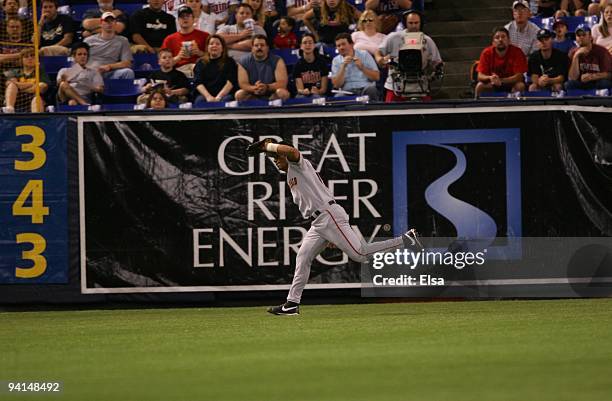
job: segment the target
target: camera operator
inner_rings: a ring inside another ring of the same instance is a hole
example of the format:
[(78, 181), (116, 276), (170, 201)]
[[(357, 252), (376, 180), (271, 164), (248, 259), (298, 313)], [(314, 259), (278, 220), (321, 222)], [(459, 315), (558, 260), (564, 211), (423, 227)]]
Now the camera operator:
[[(422, 17), (420, 13), (414, 10), (409, 10), (403, 14), (403, 22), (406, 30), (389, 34), (377, 51), (375, 57), (379, 66), (383, 67), (393, 60), (398, 60), (400, 49), (404, 46), (406, 33), (418, 33), (422, 32)], [(427, 35), (423, 34), (424, 41), (423, 48), (423, 55), (426, 61), (426, 67), (420, 72), (427, 80), (424, 86), (420, 88), (426, 96), (429, 87), (428, 82), (429, 77), (426, 77), (428, 71), (433, 71), (442, 66), (442, 60), (438, 49), (434, 41)], [(397, 86), (394, 81), (394, 75), (391, 70), (384, 85), (386, 91), (385, 102), (389, 103), (392, 102), (409, 100), (408, 98), (397, 92), (402, 92)], [(413, 83), (418, 83), (415, 77)]]

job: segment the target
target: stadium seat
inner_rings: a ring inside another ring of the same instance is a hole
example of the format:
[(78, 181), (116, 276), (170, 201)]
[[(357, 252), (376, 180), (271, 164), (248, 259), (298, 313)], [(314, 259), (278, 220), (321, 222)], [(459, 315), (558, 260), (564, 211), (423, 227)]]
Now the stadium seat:
[(84, 112), (89, 111), (89, 106), (85, 105), (75, 105), (73, 106), (65, 104), (58, 104), (56, 108), (56, 111), (61, 112)]
[(152, 71), (156, 71), (160, 69), (158, 62), (158, 58), (156, 54), (152, 53), (137, 53), (133, 55), (133, 69), (137, 78), (145, 78), (149, 76)]
[(330, 58), (330, 61), (332, 59), (338, 54), (336, 49), (335, 46), (331, 46), (323, 44), (320, 45), (319, 51), (321, 55), (325, 55)]
[(585, 89), (570, 89), (566, 91), (565, 96), (572, 97), (595, 96), (609, 96), (610, 90), (608, 89), (599, 90), (595, 89), (583, 90)]
[(110, 103), (129, 103), (134, 104), (138, 95), (140, 95), (142, 91), (142, 83), (140, 80), (120, 79), (106, 79), (104, 85), (105, 85), (104, 89), (103, 98), (105, 104)]
[(538, 98), (551, 97), (553, 96), (551, 91), (543, 90), (541, 91), (530, 91), (521, 93), (521, 97), (530, 98)]
[(293, 67), (298, 62), (299, 58), (299, 49), (272, 49), (272, 53), (282, 58), (285, 63), (287, 67)]
[(64, 56), (46, 56), (41, 58), (41, 63), (44, 68), (46, 73), (50, 75), (56, 75), (61, 68), (68, 67), (72, 64), (68, 57)]
[(81, 21), (83, 20), (83, 16), (87, 10), (99, 8), (98, 4), (94, 2), (93, 3), (85, 4), (76, 4), (70, 5), (71, 14), (72, 18), (76, 21)]
[(221, 108), (225, 107), (225, 102), (207, 102), (203, 100), (199, 99), (193, 103), (193, 108)]
[(240, 108), (241, 107), (268, 107), (268, 102), (270, 101), (266, 100), (254, 99), (255, 100), (250, 100), (242, 101), (238, 102)]

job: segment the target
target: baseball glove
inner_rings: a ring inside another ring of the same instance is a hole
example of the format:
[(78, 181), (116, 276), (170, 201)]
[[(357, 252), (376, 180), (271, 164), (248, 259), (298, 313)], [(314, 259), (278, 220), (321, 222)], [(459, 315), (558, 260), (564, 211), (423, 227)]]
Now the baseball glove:
[(249, 156), (253, 156), (265, 151), (265, 146), (269, 143), (275, 142), (272, 139), (268, 138), (251, 144), (246, 148), (246, 154)]

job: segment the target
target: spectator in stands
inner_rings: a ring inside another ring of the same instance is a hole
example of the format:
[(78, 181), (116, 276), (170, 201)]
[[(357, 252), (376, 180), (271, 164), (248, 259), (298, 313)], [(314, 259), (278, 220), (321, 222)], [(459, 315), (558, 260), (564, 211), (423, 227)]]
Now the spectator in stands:
[(610, 54), (612, 54), (612, 3), (609, 3), (603, 10), (603, 16), (600, 23), (592, 27), (591, 32), (592, 37), (594, 43), (603, 47), (607, 49)]
[(601, 19), (603, 17), (603, 13), (606, 6), (607, 5), (612, 4), (611, 0), (595, 0), (590, 4), (588, 6), (588, 15), (590, 16), (595, 15), (599, 15)]
[(166, 37), (163, 42), (163, 47), (171, 50), (173, 55), (176, 68), (183, 73), (189, 78), (193, 78), (193, 69), (199, 57), (201, 57), (206, 49), (206, 42), (209, 34), (194, 28), (194, 17), (192, 9), (187, 6), (181, 6), (178, 11), (179, 27), (179, 31), (172, 34)]
[(209, 102), (230, 101), (238, 86), (237, 81), (238, 68), (236, 63), (228, 54), (224, 40), (221, 36), (216, 34), (208, 37), (207, 50), (202, 57), (197, 63), (194, 70), (194, 83), (196, 98), (196, 102)]
[(280, 49), (295, 49), (297, 46), (297, 38), (293, 30), (295, 25), (295, 21), (292, 17), (283, 16), (280, 20), (278, 27), (278, 32), (273, 40), (274, 47)]
[[(42, 98), (38, 102), (35, 95), (36, 79), (36, 65), (37, 61), (34, 53), (34, 49), (29, 48), (24, 50), (20, 53), (21, 63), (21, 67), (5, 71), (5, 75), (7, 79), (5, 94), (5, 113), (14, 113), (17, 104), (30, 104), (30, 108), (31, 112), (42, 112), (44, 109)], [(49, 80), (43, 68), (39, 69), (39, 91), (41, 95), (48, 90)], [(26, 112), (29, 110), (16, 110), (20, 112)]]
[(563, 52), (552, 47), (553, 37), (553, 33), (545, 29), (541, 29), (538, 33), (537, 37), (540, 44), (540, 50), (531, 54), (528, 61), (528, 72), (532, 81), (528, 91), (552, 90), (558, 92), (563, 89), (563, 84), (566, 79), (569, 66), (567, 55)]
[(302, 57), (293, 68), (293, 74), (297, 91), (297, 97), (306, 97), (310, 96), (317, 97), (325, 97), (328, 89), (328, 79), (329, 69), (327, 61), (317, 53), (315, 45), (315, 39), (314, 35), (308, 32), (302, 36), (300, 48)]
[(562, 0), (560, 5), (560, 9), (566, 11), (569, 15), (580, 16), (586, 16), (587, 12), (586, 7), (587, 9), (588, 0)]
[(4, 19), (0, 21), (0, 32), (6, 32), (7, 26), (9, 19), (14, 18), (20, 19), (22, 23), (21, 37), (21, 41), (30, 43), (32, 41), (33, 29), (33, 22), (29, 19), (25, 19), (20, 17), (19, 12), (19, 4), (18, 0), (3, 0), (3, 9)]
[(351, 32), (351, 25), (355, 23), (360, 15), (359, 11), (345, 0), (321, 0), (321, 6), (313, 8), (306, 13), (304, 22), (310, 31), (315, 34), (319, 42), (329, 45), (334, 45), (336, 36), (340, 33), (347, 33)]
[(252, 7), (253, 11), (253, 18), (257, 24), (263, 28), (265, 24), (266, 17), (265, 13), (265, 9), (263, 6), (263, 0), (245, 0), (244, 2)]
[[(215, 16), (211, 14), (207, 13), (203, 11), (203, 6), (201, 0), (187, 0), (184, 5), (192, 9), (194, 17), (194, 28), (202, 31), (211, 34), (215, 33), (216, 29)], [(178, 12), (178, 8), (174, 10), (173, 15), (176, 15), (176, 25), (179, 26)]]
[(139, 52), (156, 53), (162, 45), (166, 37), (176, 32), (176, 20), (162, 9), (165, 0), (148, 0), (149, 7), (139, 10), (132, 15), (130, 19), (130, 28), (132, 40), (134, 44), (131, 49), (133, 53)]
[(23, 50), (27, 43), (23, 38), (22, 31), (23, 33), (23, 20), (16, 17), (9, 17), (5, 24), (6, 30), (6, 42), (0, 49), (0, 64), (11, 63), (18, 62), (21, 58), (21, 51)]
[(531, 14), (529, 3), (525, 0), (515, 0), (512, 5), (513, 15), (513, 21), (507, 24), (505, 27), (508, 31), (510, 36), (510, 42), (515, 46), (519, 47), (523, 52), (527, 56), (538, 50), (538, 42), (536, 37), (539, 29), (537, 25), (529, 21)]
[(556, 11), (554, 15), (555, 20), (556, 20), (569, 17), (569, 13), (567, 11), (559, 9), (559, 10)]
[(150, 96), (147, 100), (145, 108), (152, 110), (162, 110), (168, 107), (169, 103), (167, 96), (165, 94), (163, 89), (157, 89), (152, 92)]
[(115, 31), (115, 26), (116, 19), (114, 13), (109, 11), (102, 14), (101, 19), (102, 21), (100, 33), (88, 37), (84, 40), (90, 47), (89, 65), (97, 68), (105, 79), (134, 79), (134, 73), (131, 68), (132, 62), (132, 55), (127, 38), (117, 35)]
[(70, 16), (57, 13), (58, 4), (57, 0), (43, 0), (41, 14), (39, 22), (40, 38), (40, 49), (39, 54), (42, 56), (57, 56), (68, 55), (70, 52), (69, 48), (73, 40), (73, 21)]
[[(416, 11), (409, 11), (404, 14), (403, 24), (406, 28), (402, 31), (389, 34), (376, 52), (376, 61), (378, 65), (382, 67), (386, 66), (388, 62), (399, 57), (399, 52), (404, 43), (405, 33), (417, 33), (422, 31), (422, 21), (420, 13)], [(429, 36), (424, 34), (425, 43), (424, 46), (424, 53), (427, 60), (427, 65), (426, 69), (432, 71), (443, 62), (439, 51), (434, 41)], [(395, 95), (393, 78), (389, 74), (383, 87), (386, 89), (385, 102), (405, 101), (407, 99), (401, 96)]]
[(170, 102), (175, 103), (183, 103), (188, 101), (189, 89), (190, 86), (189, 81), (185, 75), (174, 67), (174, 60), (171, 49), (163, 48), (158, 53), (158, 62), (160, 70), (152, 72), (143, 88), (143, 94), (138, 97), (137, 103), (141, 104), (146, 103), (152, 91), (156, 89), (163, 89), (164, 93)]
[(358, 30), (351, 34), (355, 49), (368, 51), (372, 56), (376, 56), (376, 52), (382, 44), (386, 37), (386, 35), (380, 32), (380, 21), (374, 11), (370, 10), (365, 10), (361, 15), (358, 21), (357, 28)]
[(286, 0), (287, 15), (293, 18), (297, 21), (304, 21), (304, 17), (306, 12), (310, 10), (314, 7), (320, 6), (320, 0)]
[(278, 56), (269, 53), (269, 48), (266, 36), (262, 35), (256, 35), (253, 39), (252, 53), (242, 58), (238, 65), (238, 83), (240, 88), (236, 93), (236, 100), (242, 101), (252, 99), (268, 99), (272, 100), (279, 99), (285, 100), (289, 98), (291, 93), (287, 90), (288, 78), (288, 74), (284, 61)]
[(576, 47), (575, 41), (569, 37), (567, 35), (568, 28), (567, 24), (564, 20), (560, 19), (555, 21), (553, 25), (553, 29), (556, 35), (553, 41), (553, 48), (560, 50), (567, 54), (572, 48)]
[(118, 9), (114, 8), (113, 4), (113, 0), (97, 0), (99, 8), (87, 10), (84, 14), (82, 25), (83, 29), (82, 36), (84, 38), (100, 33), (101, 27), (101, 15), (106, 12), (112, 12), (115, 17), (114, 31), (119, 35), (125, 33), (128, 21), (125, 13)]
[(236, 25), (224, 25), (216, 33), (222, 37), (227, 45), (229, 55), (235, 60), (239, 62), (242, 57), (250, 54), (252, 49), (254, 35), (262, 35), (266, 36), (264, 29), (258, 25), (252, 22), (253, 11), (251, 6), (247, 4), (241, 4), (236, 10)]
[(394, 31), (398, 23), (399, 23), (404, 12), (413, 8), (413, 0), (367, 0), (365, 6), (366, 10), (371, 10), (375, 12), (379, 15), (380, 27), (380, 31), (385, 34), (388, 34)]
[[(350, 34), (346, 33), (339, 33), (336, 38), (336, 48), (339, 54), (332, 60), (332, 72), (331, 77), (334, 88), (339, 89), (343, 92), (349, 92), (357, 96), (366, 95), (373, 101), (377, 101), (379, 97), (376, 83), (380, 78), (380, 73), (373, 57), (367, 51), (354, 49), (354, 45)], [(342, 96), (350, 93), (338, 93), (337, 96)]]
[(537, 6), (537, 16), (544, 18), (552, 17), (556, 11), (559, 7), (560, 0), (530, 0), (536, 2)]
[(87, 66), (89, 59), (89, 46), (85, 43), (77, 43), (72, 48), (71, 54), (74, 60), (74, 64), (70, 67), (60, 69), (57, 75), (58, 99), (61, 103), (67, 103), (70, 105), (88, 105), (92, 103), (94, 93), (102, 93), (104, 88), (104, 81), (98, 70)]
[(524, 54), (521, 49), (511, 44), (508, 30), (504, 27), (499, 27), (494, 30), (492, 41), (492, 45), (484, 49), (481, 54), (478, 66), (478, 82), (475, 89), (475, 94), (477, 98), (484, 92), (523, 92), (525, 88), (524, 78), (523, 74), (528, 71), (527, 61)]
[(211, 14), (215, 17), (217, 31), (220, 27), (228, 22), (229, 16), (235, 13), (240, 2), (239, 0), (203, 0), (203, 6), (204, 12)]
[(572, 50), (569, 55), (571, 62), (568, 75), (569, 79), (565, 85), (566, 89), (604, 89), (612, 87), (612, 57), (608, 51), (603, 47), (592, 43), (591, 33), (589, 27), (585, 24), (581, 24), (576, 29), (575, 33), (577, 42), (579, 47)]

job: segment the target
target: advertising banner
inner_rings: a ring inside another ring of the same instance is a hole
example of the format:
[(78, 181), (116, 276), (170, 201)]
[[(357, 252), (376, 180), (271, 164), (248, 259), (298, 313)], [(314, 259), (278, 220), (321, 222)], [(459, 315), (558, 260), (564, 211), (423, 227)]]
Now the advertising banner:
[[(606, 237), (612, 235), (610, 168), (606, 145), (610, 143), (609, 114), (540, 110), (507, 112), (501, 108), (494, 111), (464, 110), (395, 112), (376, 110), (359, 112), (252, 115), (157, 116), (145, 119), (89, 117), (80, 122), (81, 230), (82, 289), (83, 293), (267, 290), (288, 288), (293, 276), (296, 252), (310, 225), (310, 216), (300, 215), (284, 176), (267, 156), (246, 157), (245, 148), (251, 143), (267, 137), (292, 143), (313, 166), (348, 215), (352, 226), (365, 240), (396, 237), (414, 226), (426, 238), (449, 238), (448, 243), (475, 244), (487, 249), (487, 261), (523, 260), (526, 248), (539, 241), (527, 241), (527, 237)], [(333, 248), (327, 248), (313, 261), (308, 288), (362, 288), (369, 283), (360, 264)], [(453, 274), (451, 279), (498, 280), (531, 278), (529, 269), (492, 268), (475, 278), (470, 268)], [(537, 278), (562, 280), (568, 286), (566, 266), (549, 266)]]
[(0, 234), (0, 283), (37, 284), (66, 283), (68, 279), (68, 221), (66, 118), (30, 119), (11, 119), (5, 118), (0, 121), (0, 219), (2, 227)]

